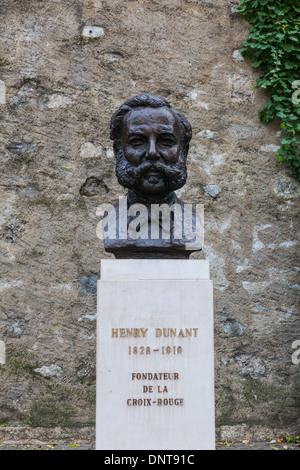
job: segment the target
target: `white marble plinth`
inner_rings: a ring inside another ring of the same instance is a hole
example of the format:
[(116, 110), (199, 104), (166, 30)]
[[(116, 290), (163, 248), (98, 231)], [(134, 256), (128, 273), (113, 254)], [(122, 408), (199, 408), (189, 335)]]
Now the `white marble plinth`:
[(209, 277), (209, 266), (206, 260), (103, 260), (101, 264), (101, 278), (98, 284), (97, 355), (97, 393), (96, 446), (98, 450), (201, 450), (215, 449), (214, 388), (213, 296), (213, 287)]

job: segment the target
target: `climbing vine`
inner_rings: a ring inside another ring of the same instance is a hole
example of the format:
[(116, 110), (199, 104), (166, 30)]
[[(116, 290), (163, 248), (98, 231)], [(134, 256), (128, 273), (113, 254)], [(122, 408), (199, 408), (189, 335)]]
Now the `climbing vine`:
[(282, 131), (281, 146), (277, 153), (278, 164), (287, 164), (296, 179), (300, 181), (300, 124), (299, 120), (300, 114), (300, 4), (295, 0), (240, 0), (240, 4), (236, 10), (244, 15), (245, 19), (250, 23), (249, 36), (240, 51), (244, 58), (252, 57), (252, 67), (259, 67), (263, 74), (257, 81), (255, 85), (268, 91), (270, 98), (266, 105), (259, 112), (260, 121), (267, 123), (275, 118), (280, 118)]

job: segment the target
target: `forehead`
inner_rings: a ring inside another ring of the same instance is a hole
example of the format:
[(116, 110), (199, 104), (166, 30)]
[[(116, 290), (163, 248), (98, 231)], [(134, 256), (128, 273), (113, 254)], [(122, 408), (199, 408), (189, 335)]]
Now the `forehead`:
[(150, 130), (154, 130), (160, 132), (171, 132), (179, 135), (179, 127), (178, 122), (172, 111), (165, 107), (157, 108), (145, 107), (143, 108), (138, 108), (134, 109), (128, 113), (125, 117), (123, 125), (123, 129), (125, 133), (138, 131), (141, 132), (146, 132)]

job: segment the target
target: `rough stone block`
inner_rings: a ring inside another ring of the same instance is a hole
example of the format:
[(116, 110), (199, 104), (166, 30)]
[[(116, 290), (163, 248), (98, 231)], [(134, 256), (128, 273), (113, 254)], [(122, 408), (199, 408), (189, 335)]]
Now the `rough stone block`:
[(86, 25), (88, 26), (84, 26), (82, 30), (82, 36), (85, 38), (95, 39), (100, 37), (104, 35), (104, 30), (102, 27), (96, 26), (90, 26)]

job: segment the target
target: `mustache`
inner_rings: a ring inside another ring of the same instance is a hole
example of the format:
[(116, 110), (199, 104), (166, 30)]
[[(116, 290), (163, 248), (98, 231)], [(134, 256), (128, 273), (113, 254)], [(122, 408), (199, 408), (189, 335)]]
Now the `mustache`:
[(145, 162), (137, 166), (135, 166), (128, 162), (122, 154), (122, 158), (117, 159), (116, 172), (118, 180), (121, 185), (130, 189), (133, 189), (137, 186), (143, 175), (151, 171), (159, 172), (165, 179), (165, 184), (168, 190), (175, 190), (180, 188), (185, 184), (187, 177), (187, 172), (185, 162), (179, 161), (175, 166), (167, 165), (161, 162)]

